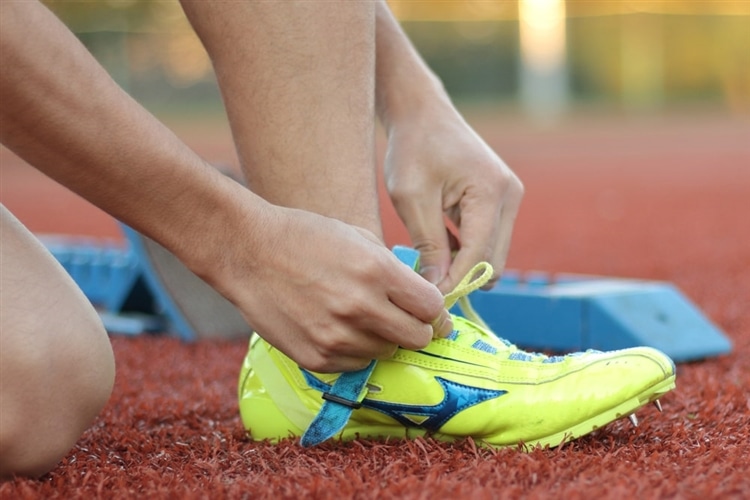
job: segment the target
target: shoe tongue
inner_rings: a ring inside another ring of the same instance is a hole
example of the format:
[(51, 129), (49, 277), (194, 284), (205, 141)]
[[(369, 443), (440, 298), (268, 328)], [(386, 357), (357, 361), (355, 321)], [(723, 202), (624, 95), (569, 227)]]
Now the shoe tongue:
[(482, 262), (473, 267), (449, 294), (445, 294), (445, 307), (450, 309), (457, 301), (464, 316), (452, 315), (455, 330), (447, 337), (459, 345), (476, 349), (493, 354), (508, 351), (512, 351), (517, 348), (494, 334), (472, 307), (468, 297), (470, 293), (479, 289), (490, 280), (493, 272), (492, 266), (486, 262)]
[(476, 349), (493, 354), (513, 350), (514, 346), (508, 342), (500, 338), (488, 330), (464, 317), (453, 315), (454, 331), (449, 335), (448, 339), (463, 347), (467, 347)]

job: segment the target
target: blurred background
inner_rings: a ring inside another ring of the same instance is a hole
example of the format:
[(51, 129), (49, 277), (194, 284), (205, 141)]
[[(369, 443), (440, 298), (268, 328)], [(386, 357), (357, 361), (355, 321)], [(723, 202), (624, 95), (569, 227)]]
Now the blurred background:
[[(563, 0), (392, 0), (388, 3), (417, 47), (460, 106), (501, 106), (523, 114), (539, 124), (554, 124), (572, 112), (588, 110), (654, 114), (678, 108), (708, 108), (733, 114), (750, 115), (750, 2), (710, 0), (617, 1)], [(44, 0), (66, 22), (125, 89), (152, 111), (159, 113), (219, 110), (221, 104), (208, 57), (190, 28), (176, 0), (114, 0), (84, 1)]]
[[(750, 279), (745, 235), (750, 234), (747, 216), (750, 211), (750, 0), (664, 0), (660, 1), (556, 0), (390, 0), (390, 6), (425, 59), (442, 80), (471, 125), (521, 178), (527, 190), (514, 230), (509, 269), (542, 270), (669, 280), (689, 291), (701, 305), (733, 331), (744, 328)], [(165, 123), (206, 161), (239, 170), (239, 163), (209, 60), (176, 0), (46, 1), (126, 90)], [(107, 215), (0, 148), (0, 201), (34, 232), (122, 238), (120, 227)], [(381, 177), (381, 206), (386, 244), (409, 244), (409, 237), (384, 191)], [(386, 142), (381, 130), (376, 151), (382, 161)]]

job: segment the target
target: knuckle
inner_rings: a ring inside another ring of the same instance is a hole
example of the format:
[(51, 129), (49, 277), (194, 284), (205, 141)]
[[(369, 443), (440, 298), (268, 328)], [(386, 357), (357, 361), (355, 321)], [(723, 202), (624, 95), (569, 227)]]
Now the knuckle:
[(429, 257), (440, 252), (443, 249), (444, 245), (427, 235), (419, 235), (412, 238), (412, 244), (415, 250), (417, 250), (422, 258)]
[(507, 192), (509, 180), (505, 173), (501, 169), (496, 169), (487, 174), (482, 177), (481, 182), (475, 185), (476, 193), (484, 197), (498, 198), (503, 196)]
[(416, 189), (404, 184), (400, 184), (400, 185), (390, 190), (390, 196), (395, 208), (398, 210), (410, 205), (420, 193), (420, 190)]
[[(349, 290), (339, 298), (334, 307), (336, 316), (348, 321), (353, 319), (360, 320), (371, 315), (368, 307), (369, 303), (363, 292), (359, 290)], [(379, 275), (377, 272), (366, 272), (363, 278), (368, 283), (373, 283)]]
[(518, 200), (522, 199), (525, 193), (525, 187), (521, 180), (517, 176), (513, 175), (508, 191), (509, 195)]
[(326, 360), (334, 359), (337, 356), (345, 349), (346, 343), (338, 335), (331, 334), (321, 337), (316, 344), (316, 350), (319, 358)]
[(297, 361), (302, 368), (312, 371), (322, 373), (327, 373), (332, 371), (333, 366), (332, 360), (316, 351), (313, 351)]
[(489, 169), (483, 178), (484, 184), (491, 191), (508, 195), (522, 196), (524, 191), (523, 184), (515, 173), (503, 163), (495, 164), (495, 168)]

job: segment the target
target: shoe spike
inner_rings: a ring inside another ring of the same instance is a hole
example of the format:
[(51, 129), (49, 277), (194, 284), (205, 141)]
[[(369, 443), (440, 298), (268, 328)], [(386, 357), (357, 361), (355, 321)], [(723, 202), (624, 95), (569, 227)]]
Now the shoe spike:
[(653, 401), (654, 406), (656, 407), (659, 412), (661, 412), (663, 411), (662, 408), (660, 401), (657, 399)]
[(638, 420), (635, 414), (631, 414), (628, 418), (633, 426), (636, 427), (638, 426)]

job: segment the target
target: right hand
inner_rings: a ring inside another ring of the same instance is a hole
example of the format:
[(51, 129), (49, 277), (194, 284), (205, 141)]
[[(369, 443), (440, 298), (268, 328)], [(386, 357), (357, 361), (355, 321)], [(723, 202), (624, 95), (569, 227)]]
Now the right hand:
[(435, 335), (445, 336), (453, 328), (442, 295), (437, 288), (402, 263), (371, 233), (330, 218), (304, 211), (267, 205), (261, 234), (256, 233), (250, 242), (246, 232), (232, 231), (233, 242), (222, 249), (222, 278), (205, 278), (236, 305), (258, 334), (303, 367), (318, 372), (352, 371), (365, 367), (371, 360), (390, 358), (399, 346), (409, 349), (424, 348)]

